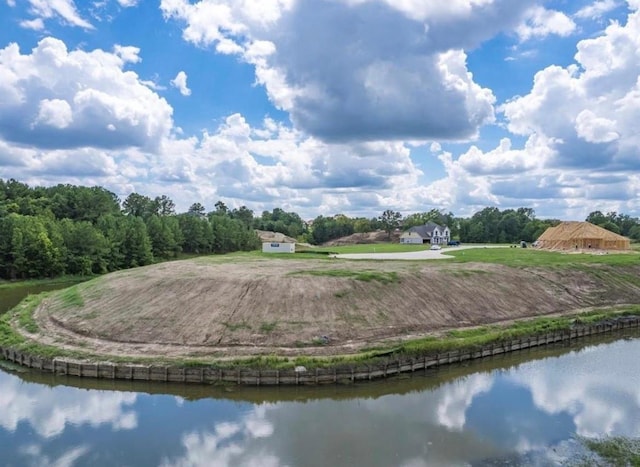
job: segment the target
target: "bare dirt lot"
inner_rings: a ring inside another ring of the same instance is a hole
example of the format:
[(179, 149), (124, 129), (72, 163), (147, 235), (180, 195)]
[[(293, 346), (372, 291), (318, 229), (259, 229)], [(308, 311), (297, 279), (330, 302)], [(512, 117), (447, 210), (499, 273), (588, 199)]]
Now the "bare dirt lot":
[(520, 318), (579, 310), (588, 307), (640, 302), (640, 290), (635, 281), (624, 280), (624, 274), (638, 277), (640, 267), (630, 267), (622, 271), (598, 264), (583, 268), (513, 268), (494, 264), (429, 262), (268, 259), (248, 257), (229, 260), (214, 257), (172, 262), (110, 274), (77, 286), (77, 294), (59, 293), (44, 300), (34, 315), (41, 332), (34, 338), (43, 343), (112, 355), (179, 357), (210, 356), (220, 358), (253, 355), (323, 355), (351, 353), (379, 343), (434, 333), (453, 328), (499, 322)]

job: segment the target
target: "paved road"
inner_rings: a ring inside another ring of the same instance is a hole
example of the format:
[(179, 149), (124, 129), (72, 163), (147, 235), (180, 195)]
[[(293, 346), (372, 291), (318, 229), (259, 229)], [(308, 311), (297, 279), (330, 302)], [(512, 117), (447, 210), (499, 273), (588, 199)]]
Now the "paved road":
[(447, 259), (453, 258), (453, 256), (446, 254), (451, 251), (458, 251), (466, 249), (479, 248), (504, 248), (509, 246), (499, 245), (466, 245), (462, 246), (445, 248), (441, 250), (426, 250), (410, 252), (386, 253), (369, 253), (347, 254), (338, 254), (333, 256), (340, 259), (364, 259), (387, 260), (424, 260)]

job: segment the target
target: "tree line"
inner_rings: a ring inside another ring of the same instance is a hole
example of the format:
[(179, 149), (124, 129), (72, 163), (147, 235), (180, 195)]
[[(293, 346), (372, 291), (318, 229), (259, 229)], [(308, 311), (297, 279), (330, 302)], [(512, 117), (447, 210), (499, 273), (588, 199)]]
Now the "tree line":
[[(176, 213), (175, 203), (166, 195), (153, 198), (133, 192), (121, 203), (115, 194), (101, 187), (62, 185), (50, 187), (31, 187), (17, 180), (0, 180), (0, 279), (16, 279), (50, 277), (66, 274), (80, 275), (99, 274), (148, 264), (177, 257), (181, 254), (204, 254), (254, 250), (261, 246), (254, 229), (279, 232), (304, 242), (316, 245), (351, 234), (383, 230), (389, 234), (429, 222), (449, 226), (453, 237), (464, 243), (510, 243), (535, 241), (546, 229), (559, 223), (557, 219), (538, 219), (532, 208), (504, 209), (487, 207), (467, 218), (436, 209), (404, 216), (399, 212), (386, 209), (378, 218), (352, 217), (341, 214), (330, 216), (319, 216), (307, 223), (296, 213), (277, 208), (257, 215), (245, 206), (230, 209), (220, 200), (209, 213), (201, 203), (193, 203), (186, 212)], [(640, 224), (638, 219), (622, 213), (593, 211), (586, 220), (616, 233), (640, 240)]]
[(52, 277), (65, 274), (80, 275), (100, 274), (117, 270), (150, 264), (154, 262), (177, 257), (181, 253), (204, 254), (256, 249), (261, 244), (252, 227), (253, 214), (248, 222), (242, 210), (227, 210), (222, 203), (214, 212), (206, 213), (201, 205), (195, 202), (186, 213), (175, 213), (175, 203), (167, 196), (152, 198), (135, 193), (128, 196), (121, 205), (117, 196), (104, 188), (63, 185), (51, 187), (31, 187), (15, 180), (0, 180), (0, 279), (18, 279)]

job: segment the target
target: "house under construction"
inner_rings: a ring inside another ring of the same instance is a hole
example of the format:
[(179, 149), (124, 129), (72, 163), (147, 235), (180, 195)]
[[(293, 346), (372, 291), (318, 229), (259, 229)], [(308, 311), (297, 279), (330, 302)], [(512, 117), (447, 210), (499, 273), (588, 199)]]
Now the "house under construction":
[(577, 222), (563, 222), (556, 226), (548, 228), (538, 239), (536, 243), (536, 247), (547, 249), (560, 250), (592, 249), (605, 250), (626, 250), (630, 249), (630, 240), (626, 237), (617, 234), (588, 222)]

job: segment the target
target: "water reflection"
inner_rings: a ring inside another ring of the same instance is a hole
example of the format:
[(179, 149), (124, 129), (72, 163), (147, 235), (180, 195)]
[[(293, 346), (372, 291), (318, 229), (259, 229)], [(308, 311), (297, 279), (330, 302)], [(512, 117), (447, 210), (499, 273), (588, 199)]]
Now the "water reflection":
[(636, 356), (640, 351), (640, 338), (584, 347), (575, 351), (546, 349), (536, 354), (523, 354), (400, 380), (363, 386), (282, 389), (253, 391), (244, 389), (230, 391), (202, 386), (184, 388), (181, 394), (174, 385), (138, 386), (142, 390), (161, 394), (111, 390), (82, 389), (25, 382), (12, 374), (0, 373), (0, 444), (6, 465), (49, 465), (64, 466), (99, 465), (200, 466), (400, 466), (409, 467), (465, 465), (555, 465), (576, 454), (575, 435), (592, 436), (613, 435), (640, 436), (640, 375)]
[(24, 457), (25, 465), (43, 467), (70, 467), (76, 465), (76, 462), (88, 453), (89, 447), (85, 445), (69, 449), (58, 457), (52, 459), (46, 454), (42, 452), (42, 446), (35, 444), (27, 445), (20, 449)]
[(94, 428), (107, 423), (114, 430), (124, 429), (131, 430), (137, 427), (137, 416), (132, 407), (138, 396), (134, 393), (90, 391), (75, 389), (60, 391), (54, 391), (43, 385), (24, 384), (18, 377), (0, 372), (0, 427), (8, 431), (15, 431), (20, 423), (27, 423), (34, 432), (44, 438), (50, 438), (61, 434), (67, 425), (88, 425)]
[(162, 467), (174, 466), (178, 467), (187, 466), (257, 466), (274, 467), (283, 465), (280, 459), (264, 445), (256, 449), (251, 447), (257, 441), (270, 438), (274, 433), (274, 425), (266, 419), (267, 411), (275, 406), (265, 404), (254, 408), (244, 415), (236, 422), (223, 422), (216, 425), (209, 431), (191, 432), (184, 434), (181, 438), (184, 449), (184, 454), (176, 458), (164, 458), (161, 463)]
[[(625, 435), (640, 438), (640, 364), (637, 358), (638, 352), (637, 342), (620, 341), (609, 345), (608, 351), (604, 352), (598, 347), (587, 348), (580, 352), (573, 352), (560, 358), (546, 360), (543, 366), (532, 363), (524, 363), (514, 372), (509, 375), (509, 380), (526, 387), (531, 394), (536, 408), (549, 415), (566, 414), (571, 417), (577, 434), (588, 437)], [(610, 352), (615, 353), (615, 358), (608, 357)]]

